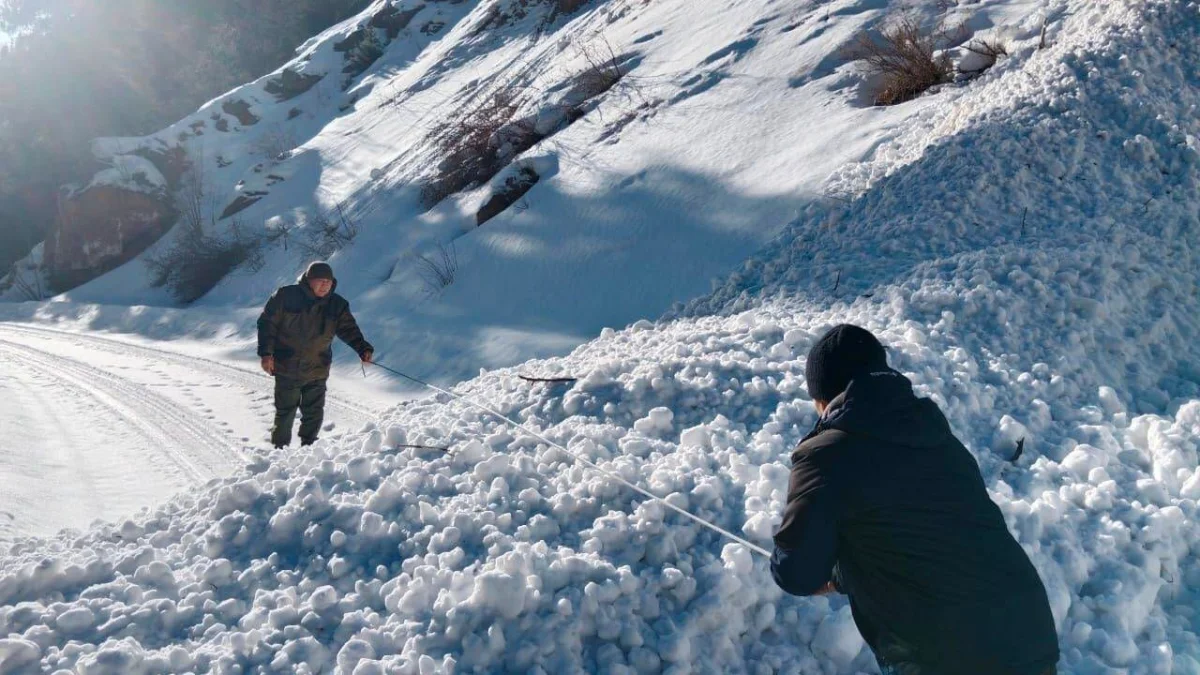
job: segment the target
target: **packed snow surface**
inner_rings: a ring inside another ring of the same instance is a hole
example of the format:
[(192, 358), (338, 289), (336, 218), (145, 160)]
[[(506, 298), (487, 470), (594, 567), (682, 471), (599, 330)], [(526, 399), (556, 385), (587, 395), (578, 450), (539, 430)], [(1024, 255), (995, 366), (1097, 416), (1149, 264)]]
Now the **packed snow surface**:
[[(806, 205), (778, 237), (712, 291), (654, 320), (606, 330), (566, 355), (484, 373), (454, 388), (679, 506), (767, 547), (785, 499), (790, 449), (817, 418), (804, 386), (804, 356), (825, 328), (847, 320), (872, 329), (889, 347), (891, 363), (938, 403), (978, 461), (992, 495), (1046, 583), (1062, 647), (1061, 673), (1198, 673), (1200, 665), (1195, 609), (1200, 585), (1197, 444), (1200, 434), (1200, 306), (1195, 251), (1200, 217), (1200, 3), (1181, 0), (1038, 3), (1050, 29), (1040, 50), (1041, 19), (1022, 19), (1006, 58), (980, 79), (945, 87), (914, 102), (902, 132), (883, 140), (869, 160), (837, 169), (820, 188), (841, 197)], [(243, 470), (129, 519), (51, 538), (15, 539), (0, 564), (0, 671), (449, 673), (454, 672), (721, 672), (856, 673), (876, 670), (841, 597), (792, 599), (773, 586), (766, 559), (579, 465), (568, 454), (451, 397), (439, 395), (400, 404), (351, 433), (332, 434), (310, 449), (253, 453)], [(517, 374), (578, 377), (573, 383), (533, 384)], [(1015, 13), (1031, 3), (980, 3)]]
[[(74, 333), (31, 324), (0, 323), (0, 399), (5, 400), (0, 446), (0, 543), (21, 535), (53, 533), (65, 527), (82, 527), (97, 519), (118, 520), (143, 507), (155, 505), (183, 489), (229, 474), (244, 465), (246, 449), (266, 441), (273, 410), (272, 381), (250, 363), (240, 364), (215, 345), (201, 341), (160, 343), (148, 340)], [(347, 373), (339, 373), (332, 379), (324, 424), (330, 429), (357, 428), (396, 400)]]

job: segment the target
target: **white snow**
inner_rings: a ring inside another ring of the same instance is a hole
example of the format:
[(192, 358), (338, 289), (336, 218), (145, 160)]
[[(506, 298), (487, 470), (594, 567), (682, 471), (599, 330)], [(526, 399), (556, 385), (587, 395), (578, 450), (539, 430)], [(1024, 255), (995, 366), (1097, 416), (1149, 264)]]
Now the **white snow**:
[[(430, 5), (447, 24), (442, 36), (406, 35), (352, 89), (359, 101), (333, 122), (317, 118), (344, 99), (326, 84), (295, 101), (309, 135), (294, 157), (314, 157), (252, 210), (254, 219), (306, 207), (297, 192), (362, 206), (362, 239), (334, 257), (344, 289), (390, 366), (455, 382), (454, 388), (672, 503), (766, 547), (786, 496), (790, 451), (817, 417), (802, 380), (807, 349), (826, 328), (846, 320), (871, 328), (890, 348), (891, 363), (938, 403), (978, 461), (992, 496), (1044, 579), (1060, 634), (1063, 673), (1200, 673), (1200, 640), (1193, 618), (1199, 584), (1200, 306), (1195, 249), (1200, 218), (1199, 104), (1200, 6), (1187, 0), (984, 2), (954, 8), (973, 30), (1006, 37), (1010, 55), (984, 74), (887, 111), (862, 107), (853, 69), (831, 54), (862, 25), (880, 20), (882, 3), (842, 0), (809, 8), (748, 1), (702, 13), (684, 1), (627, 4), (612, 0), (549, 25), (559, 39), (603, 29), (621, 52), (637, 49), (648, 106), (617, 132), (608, 128), (620, 103), (613, 97), (530, 154), (558, 167), (528, 194), (529, 209), (470, 230), (462, 225), (481, 195), (464, 195), (422, 214), (406, 186), (431, 156), (416, 130), (437, 122), (460, 93), (517, 62), (571, 67), (565, 40), (528, 38), (531, 17), (497, 32), (479, 31), (482, 5)], [(0, 352), (18, 375), (0, 386), (72, 391), (0, 418), (6, 425), (64, 431), (67, 422), (40, 421), (35, 410), (60, 409), (96, 428), (112, 413), (67, 409), (69, 401), (105, 400), (148, 434), (191, 422), (195, 438), (143, 443), (112, 435), (113, 480), (130, 475), (129, 464), (183, 455), (210, 473), (147, 489), (157, 506), (132, 516), (125, 504), (88, 529), (38, 538), (60, 524), (36, 522), (36, 494), (80, 500), (70, 479), (22, 479), (37, 490), (4, 497), (0, 511), (23, 505), (0, 548), (0, 670), (107, 672), (801, 672), (876, 672), (843, 598), (791, 599), (772, 583), (766, 559), (573, 461), (568, 454), (455, 399), (357, 383), (345, 350), (331, 391), (354, 397), (404, 392), (406, 400), (341, 423), (312, 448), (275, 451), (260, 442), (269, 405), (249, 347), (256, 304), (301, 262), (276, 250), (263, 274), (229, 279), (192, 309), (152, 308), (128, 267), (53, 302), (6, 307)], [(462, 265), (456, 283), (421, 302), (408, 253), (454, 237)], [(230, 432), (198, 419), (175, 385), (154, 398), (143, 392), (156, 382), (187, 382)], [(330, 43), (351, 31), (353, 21), (309, 42), (307, 71), (336, 67)], [(229, 177), (242, 177), (260, 160), (234, 155), (257, 132), (229, 142)], [(141, 337), (48, 334), (47, 328), (139, 333)], [(283, 117), (264, 95), (252, 103), (265, 124)], [(574, 383), (529, 383), (518, 374), (578, 377)], [(166, 492), (218, 475), (162, 503)], [(76, 475), (106, 475), (102, 461)]]
[[(247, 316), (276, 286), (293, 281), (307, 258), (297, 245), (315, 230), (314, 217), (342, 205), (361, 230), (353, 244), (331, 256), (340, 284), (386, 361), (419, 377), (450, 382), (538, 357), (564, 354), (602, 330), (661, 314), (675, 303), (694, 297), (764, 244), (822, 191), (826, 176), (844, 163), (864, 158), (934, 102), (930, 98), (888, 110), (863, 107), (854, 67), (836, 54), (858, 29), (882, 18), (874, 2), (843, 2), (839, 19), (826, 21), (827, 7), (775, 9), (761, 2), (740, 3), (697, 15), (686, 1), (643, 4), (629, 0), (600, 1), (542, 27), (554, 2), (531, 3), (528, 16), (489, 30), (478, 30), (493, 8), (512, 15), (530, 2), (422, 3), (394, 2), (401, 11), (424, 6), (374, 65), (342, 92), (342, 54), (332, 48), (387, 2), (376, 2), (362, 16), (313, 39), (288, 69), (325, 78), (296, 98), (280, 102), (264, 89), (276, 73), (217, 98), (186, 119), (150, 137), (100, 139), (95, 154), (113, 162), (138, 150), (182, 146), (199, 166), (216, 215), (242, 193), (270, 193), (235, 217), (245, 228), (291, 223), (293, 245), (271, 244), (264, 269), (256, 274), (236, 273), (189, 309), (188, 316), (228, 316), (231, 305), (242, 310), (235, 335), (248, 344), (253, 323)], [(416, 197), (445, 154), (429, 138), (500, 88), (518, 91), (517, 117), (560, 117), (581, 77), (614, 54), (629, 72), (612, 90), (585, 105), (583, 118), (521, 154), (513, 166), (528, 166), (542, 175), (523, 203), (476, 229), (475, 212), (512, 171), (428, 210)], [(85, 319), (91, 312), (113, 313), (106, 305), (170, 305), (168, 293), (151, 287), (138, 261), (61, 296), (54, 313), (66, 319), (84, 318), (88, 327), (143, 332), (146, 322), (116, 317), (106, 326)], [(439, 289), (417, 256), (438, 259), (437, 245), (452, 243), (458, 267), (453, 284)], [(245, 126), (223, 109), (241, 100), (260, 121)], [(422, 31), (434, 22), (445, 25), (435, 36)], [(170, 234), (149, 253), (172, 244)], [(174, 335), (193, 335), (190, 324)]]
[(87, 188), (102, 186), (113, 186), (137, 192), (160, 193), (168, 188), (167, 180), (153, 163), (144, 157), (133, 155), (116, 155), (108, 158), (112, 166), (97, 173)]
[[(22, 534), (54, 532), (64, 527), (81, 527), (97, 519), (113, 520), (165, 500), (180, 490), (235, 471), (243, 465), (248, 448), (264, 442), (273, 409), (270, 378), (251, 370), (257, 364), (229, 362), (221, 346), (181, 342), (164, 344), (146, 340), (124, 340), (67, 332), (32, 324), (0, 323), (0, 395), (7, 401), (0, 444), (0, 473), (7, 487), (0, 494), (0, 541)], [(339, 390), (339, 378), (334, 379), (327, 414), (328, 424), (352, 427), (370, 419), (388, 400), (359, 385), (351, 396)], [(241, 508), (257, 485), (224, 487), (214, 518)]]

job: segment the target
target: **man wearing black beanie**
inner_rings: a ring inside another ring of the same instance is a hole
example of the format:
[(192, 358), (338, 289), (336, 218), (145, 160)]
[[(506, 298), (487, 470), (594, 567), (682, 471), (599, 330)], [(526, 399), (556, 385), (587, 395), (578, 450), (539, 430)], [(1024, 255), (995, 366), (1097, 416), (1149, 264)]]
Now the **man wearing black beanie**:
[(309, 445), (316, 440), (322, 424), (327, 382), (332, 361), (332, 342), (335, 336), (349, 345), (365, 364), (372, 361), (374, 349), (364, 338), (346, 300), (335, 292), (337, 282), (330, 264), (319, 261), (310, 264), (295, 285), (281, 287), (271, 296), (258, 320), (258, 353), (263, 371), (275, 378), (275, 418), (270, 438), (275, 447), (285, 447), (291, 442), (293, 426), (298, 408), (302, 417), (299, 432), (302, 445)]
[(806, 365), (807, 386), (820, 416), (815, 427), (794, 452), (787, 503), (775, 541), (771, 570), (780, 588), (796, 596), (839, 592), (848, 595), (855, 622), (886, 675), (1040, 675), (1054, 673), (1059, 655), (1055, 625), (1043, 585), (1034, 566), (1008, 530), (1002, 514), (987, 492), (977, 463), (955, 436), (935, 402), (915, 396), (910, 380), (888, 367), (885, 348), (871, 333), (857, 326), (839, 325), (823, 336), (811, 350)]

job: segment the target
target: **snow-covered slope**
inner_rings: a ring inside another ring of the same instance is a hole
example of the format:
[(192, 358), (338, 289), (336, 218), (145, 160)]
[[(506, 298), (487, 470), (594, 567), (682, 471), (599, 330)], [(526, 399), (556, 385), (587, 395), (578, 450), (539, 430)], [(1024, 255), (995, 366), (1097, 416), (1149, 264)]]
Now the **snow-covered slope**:
[[(262, 271), (238, 270), (188, 310), (191, 317), (237, 315), (243, 340), (251, 336), (254, 312), (276, 286), (292, 281), (310, 256), (300, 244), (315, 241), (319, 217), (341, 210), (359, 230), (356, 239), (332, 256), (341, 284), (383, 357), (418, 374), (450, 382), (534, 357), (563, 354), (607, 327), (621, 327), (697, 296), (770, 239), (821, 193), (830, 171), (867, 157), (911, 119), (943, 104), (936, 96), (891, 109), (869, 107), (858, 69), (840, 52), (856, 34), (888, 16), (888, 3), (866, 0), (809, 3), (750, 1), (697, 5), (683, 0), (423, 2), (376, 2), (359, 17), (313, 38), (285, 68), (224, 96), (151, 138), (101, 140), (95, 151), (118, 165), (138, 150), (184, 149), (204, 190), (199, 202), (205, 223), (236, 205), (252, 204), (215, 224), (222, 237), (236, 220), (244, 232), (290, 232), (268, 245)], [(89, 326), (139, 332), (149, 317), (90, 305), (172, 305), (165, 289), (149, 287), (145, 266), (139, 259), (63, 296), (49, 311), (59, 317), (118, 316)], [(507, 123), (490, 138), (503, 146), (498, 175), (479, 188), (453, 194), (431, 209), (424, 188), (442, 177), (458, 141), (474, 130), (486, 138), (498, 119)], [(961, 10), (972, 35), (1035, 42), (1047, 11), (1027, 3), (987, 2)], [(479, 209), (523, 168), (541, 178), (519, 202), (477, 228)], [(369, 28), (381, 44), (389, 37), (387, 25), (404, 26), (361, 75), (346, 74)], [(441, 264), (440, 244), (450, 250), (458, 270), (446, 288), (417, 256)], [(284, 72), (292, 83), (320, 77), (306, 92), (279, 102)], [(181, 227), (148, 252), (149, 256), (172, 247)]]
[[(789, 450), (816, 417), (803, 385), (803, 355), (826, 326), (849, 320), (872, 328), (890, 347), (892, 363), (939, 403), (980, 464), (989, 488), (1047, 584), (1063, 647), (1062, 673), (1200, 673), (1200, 644), (1196, 628), (1200, 412), (1196, 241), (1198, 237), (1200, 5), (1188, 0), (1080, 2), (986, 3), (959, 11), (1049, 13), (1048, 46), (1038, 51), (1040, 18), (1013, 40), (1010, 57), (983, 79), (893, 110), (897, 132), (872, 131), (881, 144), (868, 159), (786, 189), (847, 199), (808, 205), (779, 236), (709, 294), (674, 309), (668, 318), (607, 331), (566, 355), (484, 374), (455, 387), (675, 504), (766, 546), (786, 492)], [(18, 540), (0, 560), (0, 654), (0, 671), (141, 672), (875, 672), (843, 600), (787, 598), (772, 584), (766, 560), (575, 463), (568, 455), (459, 401), (439, 396), (403, 404), (358, 432), (334, 434), (310, 450), (262, 453), (241, 473), (118, 524), (54, 538)], [(556, 178), (530, 192), (531, 209), (506, 224), (489, 223), (459, 242), (481, 256), (492, 233), (533, 231), (557, 246), (537, 202), (596, 203), (597, 181), (549, 188), (568, 173), (560, 156)], [(703, 189), (713, 202), (679, 200), (686, 216), (704, 224), (729, 204), (718, 182)], [(707, 17), (684, 17), (684, 3), (636, 4), (643, 13), (678, 11), (677, 28), (702, 31)], [(728, 3), (726, 12), (800, 12), (784, 3)], [(529, 384), (518, 373), (578, 376), (575, 384)], [(684, 119), (639, 133), (677, 142)], [(737, 215), (765, 214), (775, 207), (735, 198)], [(637, 250), (647, 264), (670, 267), (669, 250)], [(452, 211), (421, 223), (450, 232)], [(659, 160), (689, 157), (664, 140)], [(765, 131), (741, 144), (775, 145)], [(854, 129), (881, 118), (866, 109)], [(835, 136), (822, 152), (845, 150)]]

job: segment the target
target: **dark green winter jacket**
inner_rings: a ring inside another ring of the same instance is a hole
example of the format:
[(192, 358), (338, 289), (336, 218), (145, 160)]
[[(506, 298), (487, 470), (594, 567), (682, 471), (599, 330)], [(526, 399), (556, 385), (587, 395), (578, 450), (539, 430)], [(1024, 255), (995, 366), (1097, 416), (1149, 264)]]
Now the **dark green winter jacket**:
[(337, 281), (333, 281), (333, 290), (324, 298), (317, 298), (308, 283), (306, 276), (302, 274), (297, 284), (279, 288), (270, 298), (258, 320), (258, 353), (260, 357), (273, 356), (275, 360), (275, 376), (303, 381), (328, 379), (332, 358), (332, 341), (335, 336), (345, 342), (360, 356), (374, 349), (364, 338), (350, 310), (348, 301), (336, 293)]

